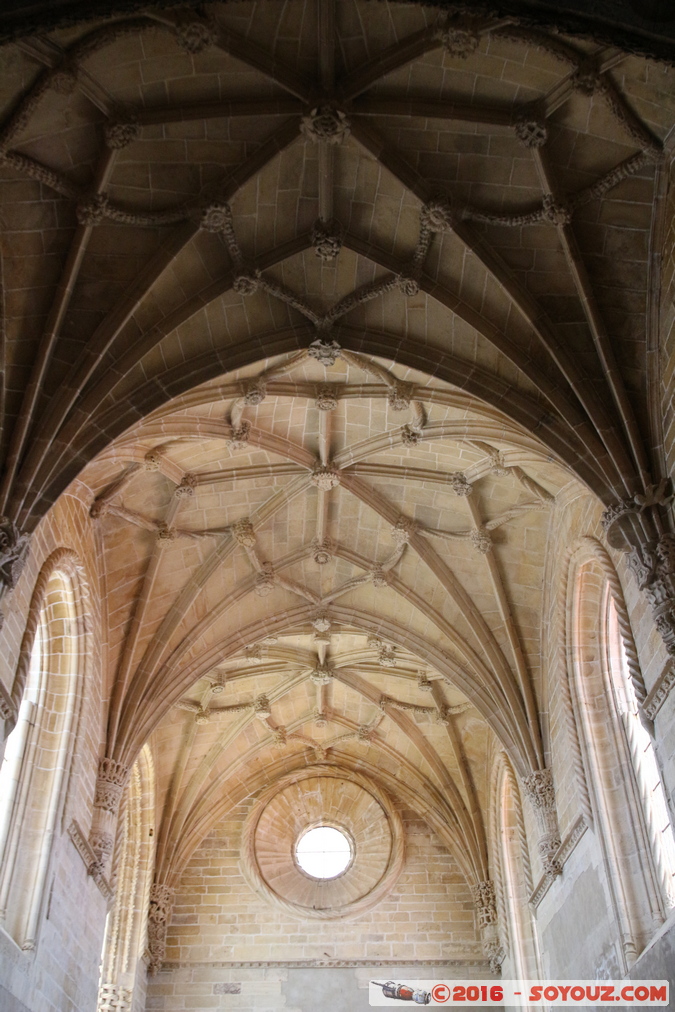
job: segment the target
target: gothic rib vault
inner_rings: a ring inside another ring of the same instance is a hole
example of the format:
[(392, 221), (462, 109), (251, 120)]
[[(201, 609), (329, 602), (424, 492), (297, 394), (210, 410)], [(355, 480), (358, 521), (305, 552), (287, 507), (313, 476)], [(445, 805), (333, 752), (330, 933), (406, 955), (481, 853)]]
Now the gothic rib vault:
[[(248, 796), (309, 766), (383, 784), (390, 796), (427, 819), (483, 902), (488, 953), (499, 964), (489, 888), (487, 778), (496, 751), (504, 748), (540, 814), (538, 873), (554, 877), (560, 870), (542, 714), (542, 592), (547, 542), (556, 502), (591, 492), (604, 504), (614, 547), (633, 548), (636, 565), (668, 537), (661, 512), (668, 499), (656, 334), (659, 259), (653, 242), (664, 189), (664, 146), (675, 110), (673, 68), (509, 21), (455, 17), (421, 5), (268, 1), (165, 10), (54, 31), (9, 45), (1, 91), (0, 177), (4, 195), (3, 471), (0, 510), (8, 519), (5, 585), (16, 584), (31, 532), (63, 493), (87, 504), (100, 560), (108, 625), (105, 666), (109, 694), (105, 754), (119, 783), (149, 740), (157, 770), (156, 884), (169, 891), (214, 823)], [(102, 870), (110, 872), (110, 798), (91, 838)], [(670, 595), (652, 602), (668, 649), (673, 651), (675, 619)]]

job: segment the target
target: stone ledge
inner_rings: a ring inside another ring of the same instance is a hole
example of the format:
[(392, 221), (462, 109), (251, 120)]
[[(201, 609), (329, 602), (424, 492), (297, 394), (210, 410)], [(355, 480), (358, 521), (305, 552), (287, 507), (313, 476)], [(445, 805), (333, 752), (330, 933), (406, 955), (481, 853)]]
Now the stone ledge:
[[(588, 827), (583, 816), (579, 816), (553, 856), (553, 860), (559, 863), (562, 868), (569, 858)], [(529, 901), (531, 906), (536, 909), (544, 898), (556, 877), (544, 873), (531, 895)]]

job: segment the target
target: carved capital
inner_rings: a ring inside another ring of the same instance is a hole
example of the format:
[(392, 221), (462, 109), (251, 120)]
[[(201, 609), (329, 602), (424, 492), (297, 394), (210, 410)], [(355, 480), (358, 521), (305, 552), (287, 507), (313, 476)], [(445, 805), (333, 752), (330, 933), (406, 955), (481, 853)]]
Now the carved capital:
[(5, 516), (0, 516), (0, 590), (4, 589), (13, 590), (25, 566), (29, 550), (29, 535), (21, 533), (17, 525)]
[(489, 926), (497, 923), (497, 913), (495, 891), (495, 887), (493, 882), (489, 880), (484, 880), (476, 884), (473, 889), (474, 895), (474, 899), (479, 920), (479, 926), (481, 930)]
[(174, 898), (174, 890), (164, 884), (154, 883), (151, 888), (148, 915), (148, 948), (150, 956), (149, 965), (149, 970), (152, 975), (156, 974), (161, 967), (164, 960), (167, 931), (170, 921)]
[(106, 757), (100, 760), (97, 780), (95, 789), (94, 806), (116, 816), (121, 798), (130, 773), (129, 767), (110, 758)]
[(324, 665), (319, 665), (311, 673), (311, 679), (315, 684), (320, 685), (328, 684), (333, 677), (333, 673), (332, 669)]
[(541, 811), (555, 810), (555, 793), (552, 772), (548, 767), (533, 772), (522, 779), (526, 795), (535, 809)]

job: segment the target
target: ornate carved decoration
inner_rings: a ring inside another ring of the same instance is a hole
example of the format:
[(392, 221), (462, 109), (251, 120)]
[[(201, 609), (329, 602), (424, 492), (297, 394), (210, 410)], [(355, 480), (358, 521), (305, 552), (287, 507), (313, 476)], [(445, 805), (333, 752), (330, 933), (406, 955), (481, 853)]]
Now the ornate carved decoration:
[(433, 232), (442, 232), (452, 229), (454, 222), (454, 216), (451, 202), (449, 198), (445, 196), (440, 196), (429, 201), (422, 207), (421, 216), (422, 222)]
[(419, 671), (417, 679), (417, 686), (420, 691), (429, 692), (433, 691), (433, 686), (431, 681), (429, 680), (428, 675), (425, 671)]
[(131, 990), (118, 984), (105, 982), (100, 984), (97, 1000), (96, 1012), (130, 1012), (132, 1005), (132, 994)]
[(310, 475), (310, 482), (322, 491), (328, 491), (339, 486), (341, 481), (339, 471), (327, 465), (317, 464)]
[(176, 487), (173, 494), (178, 498), (190, 498), (194, 496), (194, 493), (197, 482), (196, 475), (189, 473), (185, 473), (181, 481)]
[(330, 629), (332, 624), (328, 613), (324, 610), (317, 613), (312, 620), (312, 626), (317, 632), (324, 633)]
[(275, 586), (275, 579), (273, 567), (270, 562), (265, 562), (261, 564), (261, 569), (256, 578), (254, 588), (255, 594), (259, 597), (266, 597), (272, 592)]
[(462, 15), (450, 16), (441, 27), (437, 30), (436, 37), (440, 39), (447, 54), (452, 57), (465, 59), (477, 50), (481, 38), (470, 19)]
[(301, 127), (302, 133), (310, 140), (315, 143), (321, 141), (333, 145), (341, 144), (349, 134), (350, 130), (349, 121), (345, 113), (329, 104), (314, 108), (302, 118)]
[(499, 974), (503, 963), (506, 957), (506, 952), (497, 937), (488, 941), (485, 945), (485, 952), (488, 957), (490, 970), (495, 975)]
[(542, 203), (542, 217), (544, 221), (560, 226), (566, 225), (570, 223), (572, 215), (570, 208), (562, 202), (558, 201), (554, 195), (549, 193), (544, 195)]
[(313, 550), (312, 555), (314, 562), (320, 565), (324, 565), (332, 560), (334, 552), (334, 546), (332, 540), (327, 537), (320, 539), (315, 539), (313, 543)]
[(287, 733), (286, 728), (282, 726), (278, 726), (272, 731), (273, 743), (273, 747), (281, 749), (284, 748), (287, 742)]
[(325, 665), (318, 665), (312, 672), (310, 676), (312, 682), (318, 685), (324, 685), (329, 683), (332, 679), (334, 677), (332, 669)]
[(233, 287), (234, 291), (243, 296), (249, 296), (255, 293), (260, 286), (261, 282), (260, 272), (256, 269), (252, 269), (243, 271), (236, 276), (233, 282)]
[(323, 385), (318, 388), (315, 402), (318, 409), (322, 411), (332, 411), (336, 409), (338, 404), (338, 397), (335, 387), (327, 385)]
[(489, 880), (485, 880), (477, 883), (473, 888), (475, 903), (479, 921), (479, 927), (481, 930), (489, 926), (497, 923), (497, 911), (496, 904), (495, 887), (493, 882)]
[(599, 72), (597, 63), (592, 57), (581, 61), (571, 78), (571, 82), (574, 89), (584, 95), (591, 96), (597, 92), (607, 92), (607, 82)]
[(164, 959), (166, 944), (166, 936), (171, 917), (174, 898), (174, 890), (165, 884), (155, 883), (151, 886), (148, 916), (148, 949), (150, 957), (148, 966), (150, 974), (155, 975), (161, 967)]
[(242, 420), (238, 426), (233, 426), (231, 435), (227, 441), (228, 447), (232, 450), (244, 449), (248, 446), (251, 427), (251, 423), (247, 420)]
[(325, 222), (318, 218), (313, 227), (312, 236), (312, 246), (317, 257), (326, 262), (330, 262), (338, 256), (342, 246), (343, 238), (342, 230), (337, 221), (333, 220)]
[(194, 20), (180, 23), (176, 26), (176, 38), (179, 46), (188, 54), (197, 54), (215, 43), (217, 37), (214, 28), (206, 22)]
[(411, 518), (401, 515), (394, 526), (391, 530), (392, 539), (399, 545), (408, 544), (411, 536), (416, 532), (417, 526)]
[(108, 121), (104, 126), (104, 137), (106, 146), (113, 150), (119, 150), (125, 148), (139, 137), (141, 130), (139, 123), (135, 118), (125, 120), (121, 119)]
[(514, 129), (516, 136), (526, 148), (539, 148), (546, 144), (548, 137), (548, 129), (544, 119), (532, 113), (525, 113), (514, 122)]
[(633, 547), (628, 556), (628, 566), (635, 576), (640, 590), (644, 592), (650, 604), (656, 625), (670, 655), (675, 657), (675, 534), (665, 534), (655, 542)]
[(149, 472), (159, 471), (161, 464), (161, 454), (155, 451), (149, 451), (144, 458), (144, 469)]
[(377, 588), (383, 588), (388, 587), (389, 581), (388, 575), (381, 565), (375, 565), (371, 572), (371, 578), (373, 586)]
[(257, 378), (246, 383), (243, 396), (243, 401), (246, 406), (257, 406), (265, 400), (267, 393), (266, 383), (263, 379)]
[(539, 851), (546, 874), (553, 877), (560, 875), (562, 871), (562, 867), (556, 856), (561, 841), (558, 827), (554, 785), (551, 769), (545, 768), (535, 771), (523, 778), (523, 786), (536, 814), (541, 833), (538, 845)]
[(473, 486), (468, 480), (463, 472), (455, 472), (448, 475), (448, 480), (456, 496), (467, 497), (471, 495), (473, 491)]
[(202, 230), (214, 233), (224, 233), (232, 230), (232, 213), (229, 204), (223, 201), (212, 201), (201, 208), (199, 222), (199, 226)]
[(157, 529), (156, 537), (158, 542), (162, 543), (165, 542), (171, 542), (177, 539), (179, 535), (175, 528), (166, 526), (165, 524), (160, 524)]
[(493, 547), (492, 540), (489, 533), (486, 530), (480, 529), (471, 530), (470, 537), (473, 546), (478, 553), (483, 554), (487, 554), (491, 552)]
[(100, 760), (95, 790), (94, 807), (99, 808), (113, 815), (117, 814), (121, 797), (130, 773), (129, 767), (110, 758), (106, 757)]
[(408, 423), (402, 427), (401, 434), (401, 440), (404, 446), (413, 447), (418, 445), (422, 438), (422, 432)]
[(401, 381), (396, 381), (390, 388), (387, 397), (388, 405), (395, 411), (409, 410), (414, 392), (414, 385)]
[(317, 339), (310, 344), (308, 351), (309, 356), (315, 359), (327, 368), (332, 367), (340, 356), (341, 348), (336, 340), (327, 341), (322, 339)]
[(232, 534), (237, 543), (246, 548), (253, 548), (256, 544), (257, 539), (251, 522), (248, 517), (244, 517), (236, 521), (232, 528)]
[(644, 715), (653, 722), (661, 707), (675, 685), (675, 664), (670, 663), (655, 684), (649, 694), (645, 702), (643, 709)]
[(414, 272), (409, 269), (403, 271), (396, 276), (396, 285), (400, 292), (407, 297), (412, 297), (418, 294), (420, 289), (419, 281)]
[(271, 707), (269, 699), (265, 694), (261, 694), (254, 700), (253, 707), (255, 717), (263, 721), (265, 721), (271, 717)]
[(77, 205), (76, 210), (76, 216), (79, 224), (86, 227), (94, 227), (102, 224), (108, 215), (109, 203), (108, 197), (103, 194), (97, 194), (88, 200)]

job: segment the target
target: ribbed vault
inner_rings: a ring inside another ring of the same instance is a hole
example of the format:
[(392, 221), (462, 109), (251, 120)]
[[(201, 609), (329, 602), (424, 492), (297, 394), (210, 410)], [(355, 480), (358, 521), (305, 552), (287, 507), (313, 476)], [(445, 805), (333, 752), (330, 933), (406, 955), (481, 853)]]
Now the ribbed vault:
[(89, 503), (103, 561), (111, 629), (106, 658), (111, 677), (106, 755), (127, 767), (150, 740), (158, 769), (157, 882), (172, 883), (218, 817), (277, 778), (327, 764), (371, 776), (388, 797), (421, 813), (453, 852), (470, 883), (487, 881), (487, 756), (497, 741), (522, 777), (545, 767), (539, 704), (542, 581), (548, 524), (561, 488), (583, 484), (606, 503), (644, 491), (661, 471), (657, 375), (647, 324), (654, 312), (652, 216), (664, 141), (675, 111), (673, 71), (607, 47), (523, 27), (509, 19), (453, 17), (420, 4), (264, 2), (163, 10), (60, 30), (11, 44), (1, 94), (0, 181), (4, 194), (3, 468), (0, 511), (29, 533), (68, 485)]

